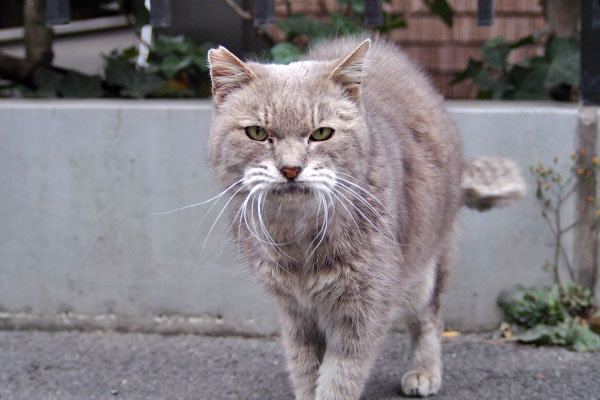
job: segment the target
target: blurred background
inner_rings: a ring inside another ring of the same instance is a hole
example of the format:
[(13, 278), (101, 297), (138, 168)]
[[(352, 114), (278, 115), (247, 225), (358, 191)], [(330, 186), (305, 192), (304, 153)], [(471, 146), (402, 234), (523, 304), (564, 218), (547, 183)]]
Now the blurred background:
[(577, 100), (579, 75), (579, 1), (553, 0), (479, 0), (388, 0), (375, 2), (383, 11), (378, 22), (365, 21), (365, 0), (269, 0), (274, 12), (264, 21), (256, 21), (253, 14), (257, 5), (250, 0), (214, 0), (210, 1), (172, 0), (164, 3), (162, 19), (156, 22), (149, 55), (138, 57), (142, 27), (149, 23), (149, 13), (142, 0), (48, 0), (48, 4), (68, 4), (69, 16), (46, 28), (45, 14), (46, 0), (5, 0), (0, 3), (0, 78), (4, 78), (0, 96), (67, 97), (203, 97), (209, 96), (205, 54), (207, 49), (217, 44), (224, 45), (239, 55), (278, 62), (289, 62), (299, 58), (314, 39), (334, 35), (352, 34), (369, 29), (398, 43), (427, 71), (435, 85), (447, 99), (487, 98)]
[[(372, 33), (398, 43), (429, 75), (434, 85), (449, 101), (445, 104), (463, 136), (465, 157), (492, 155), (510, 158), (518, 164), (531, 189), (530, 195), (513, 206), (483, 214), (463, 209), (456, 278), (444, 301), (446, 326), (462, 330), (495, 329), (502, 320), (509, 323), (504, 335), (536, 329), (533, 339), (586, 349), (600, 348), (600, 336), (590, 334), (589, 325), (600, 334), (600, 313), (594, 299), (600, 292), (597, 282), (600, 203), (597, 198), (599, 108), (583, 106), (600, 102), (600, 1), (593, 0), (144, 0), (1, 0), (0, 5), (0, 98), (0, 201), (0, 328), (82, 329), (97, 328), (141, 331), (273, 334), (278, 326), (275, 310), (243, 272), (221, 216), (227, 205), (227, 196), (208, 204), (200, 204), (221, 192), (205, 163), (204, 146), (213, 112), (206, 54), (209, 48), (222, 44), (241, 57), (285, 64), (300, 59), (314, 41), (332, 36)], [(153, 214), (197, 203), (201, 206), (159, 216)]]

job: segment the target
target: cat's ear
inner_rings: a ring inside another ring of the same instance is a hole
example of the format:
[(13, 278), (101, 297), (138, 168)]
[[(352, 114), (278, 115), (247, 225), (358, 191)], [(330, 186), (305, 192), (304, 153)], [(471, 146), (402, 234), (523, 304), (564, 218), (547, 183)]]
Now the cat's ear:
[(218, 48), (209, 50), (208, 57), (210, 72), (212, 83), (212, 91), (215, 104), (220, 104), (228, 94), (242, 86), (257, 76), (238, 58), (223, 46), (219, 46)]
[(364, 41), (349, 55), (330, 73), (329, 78), (342, 85), (350, 98), (357, 102), (359, 101), (360, 86), (363, 76), (363, 72), (365, 65), (365, 57), (370, 47), (371, 41), (368, 39)]

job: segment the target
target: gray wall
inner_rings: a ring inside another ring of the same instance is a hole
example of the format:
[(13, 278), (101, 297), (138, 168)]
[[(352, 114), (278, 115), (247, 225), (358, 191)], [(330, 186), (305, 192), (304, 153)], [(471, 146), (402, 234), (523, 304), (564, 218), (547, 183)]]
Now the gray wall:
[[(277, 319), (272, 305), (239, 266), (234, 249), (227, 236), (227, 219), (222, 217), (209, 237), (208, 232), (223, 205), (223, 201), (209, 211), (210, 205), (201, 205), (164, 216), (151, 215), (208, 199), (219, 192), (204, 162), (204, 145), (213, 107), (209, 101), (1, 101), (0, 113), (0, 327), (30, 326), (65, 327), (69, 326), (153, 330), (185, 330), (205, 332), (272, 333), (277, 330)], [(532, 194), (512, 207), (481, 213), (463, 209), (460, 218), (461, 231), (460, 250), (452, 288), (445, 296), (444, 313), (448, 326), (464, 330), (495, 327), (500, 318), (495, 302), (499, 291), (515, 284), (538, 285), (549, 284), (552, 276), (541, 267), (551, 255), (550, 238)], [(576, 107), (537, 103), (449, 102), (449, 108), (463, 135), (465, 155), (498, 155), (516, 159), (533, 190), (533, 182), (526, 169), (540, 158), (550, 160), (556, 155), (565, 163), (574, 144), (577, 115)]]

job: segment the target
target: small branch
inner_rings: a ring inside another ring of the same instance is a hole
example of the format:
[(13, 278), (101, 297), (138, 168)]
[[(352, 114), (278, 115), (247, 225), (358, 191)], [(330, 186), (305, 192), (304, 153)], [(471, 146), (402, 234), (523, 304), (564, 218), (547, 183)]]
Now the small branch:
[(242, 9), (235, 1), (236, 0), (223, 0), (238, 16), (244, 20), (251, 21), (253, 20), (253, 16), (251, 12)]
[(575, 221), (565, 228), (564, 228), (559, 232), (562, 234), (563, 234), (573, 229), (579, 222), (580, 221)]
[[(558, 264), (561, 254), (565, 262), (567, 269), (572, 280), (574, 280), (574, 271), (572, 265), (569, 260), (567, 253), (562, 243), (562, 238), (559, 230), (555, 229), (549, 217), (545, 213), (544, 218), (546, 221), (551, 232), (555, 239), (555, 259), (554, 268), (558, 268)], [(558, 275), (558, 271), (556, 269), (555, 273), (555, 277), (556, 283), (560, 284), (560, 279)], [(558, 209), (556, 213), (558, 215)]]
[(573, 185), (573, 187), (563, 196), (559, 199), (558, 200), (558, 206), (560, 207), (561, 204), (568, 199), (571, 195), (575, 193), (577, 189), (577, 185)]

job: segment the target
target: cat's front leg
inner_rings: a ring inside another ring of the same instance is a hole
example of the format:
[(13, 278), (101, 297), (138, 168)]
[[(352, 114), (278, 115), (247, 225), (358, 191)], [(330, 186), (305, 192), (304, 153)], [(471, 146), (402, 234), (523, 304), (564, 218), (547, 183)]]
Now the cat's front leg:
[(282, 337), (287, 357), (289, 373), (297, 400), (315, 400), (315, 391), (319, 367), (325, 351), (325, 339), (318, 329), (314, 315), (292, 304), (285, 304), (281, 301), (278, 305), (282, 329)]
[(358, 400), (376, 357), (379, 346), (387, 327), (387, 323), (378, 322), (377, 318), (369, 319), (369, 310), (357, 308), (355, 313), (351, 315), (340, 315), (329, 320), (326, 332), (327, 347), (324, 358), (319, 370), (319, 377), (317, 381), (316, 400)]

